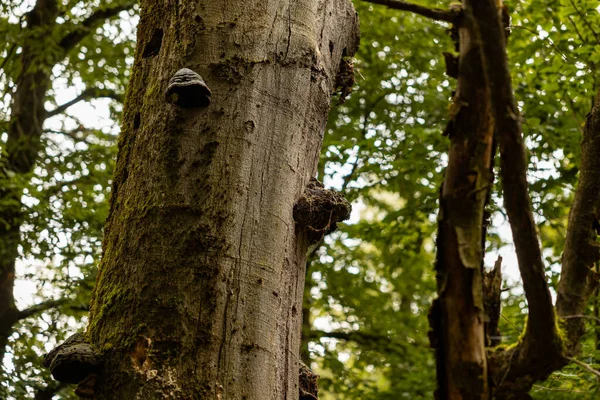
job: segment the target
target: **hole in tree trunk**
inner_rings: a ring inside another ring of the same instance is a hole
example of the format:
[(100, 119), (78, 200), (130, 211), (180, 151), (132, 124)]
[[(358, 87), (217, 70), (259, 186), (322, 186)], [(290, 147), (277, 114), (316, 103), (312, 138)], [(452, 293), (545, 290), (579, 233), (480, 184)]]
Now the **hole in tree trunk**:
[(145, 46), (142, 55), (143, 58), (146, 58), (154, 56), (158, 54), (160, 50), (162, 44), (163, 34), (163, 30), (159, 28), (154, 30), (151, 38)]
[(133, 128), (135, 130), (137, 130), (139, 127), (141, 123), (141, 116), (139, 112), (137, 112), (134, 117)]

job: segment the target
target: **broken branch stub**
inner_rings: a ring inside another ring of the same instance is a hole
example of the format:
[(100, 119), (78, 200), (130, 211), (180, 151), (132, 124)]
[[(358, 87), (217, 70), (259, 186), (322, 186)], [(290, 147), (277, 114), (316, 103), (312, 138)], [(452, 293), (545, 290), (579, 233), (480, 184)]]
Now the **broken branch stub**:
[(349, 219), (352, 207), (350, 203), (339, 193), (333, 190), (328, 189), (324, 189), (323, 184), (316, 179), (312, 178), (301, 197), (294, 206), (293, 212), (293, 216), (297, 226), (304, 229), (309, 239), (309, 244), (313, 244), (318, 242), (327, 234), (337, 229), (337, 223)]

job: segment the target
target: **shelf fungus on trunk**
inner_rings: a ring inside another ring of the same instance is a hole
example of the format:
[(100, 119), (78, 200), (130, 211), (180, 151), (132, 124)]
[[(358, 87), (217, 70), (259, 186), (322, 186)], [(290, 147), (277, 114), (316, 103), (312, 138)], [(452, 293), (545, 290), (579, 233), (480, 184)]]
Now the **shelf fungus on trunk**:
[(75, 393), (80, 397), (92, 397), (96, 374), (102, 362), (100, 355), (93, 349), (92, 345), (86, 342), (84, 334), (79, 332), (66, 339), (66, 340), (44, 356), (42, 363), (44, 367), (49, 368), (54, 379), (60, 382), (79, 385)]
[(317, 243), (327, 234), (333, 231), (337, 228), (337, 223), (345, 220), (349, 218), (351, 211), (351, 205), (341, 194), (333, 190), (325, 189), (322, 183), (315, 178), (312, 178), (301, 197), (294, 206), (293, 212), (293, 216), (297, 226), (305, 230), (309, 240), (309, 245)]
[(211, 92), (202, 77), (197, 73), (187, 68), (183, 68), (179, 70), (170, 78), (168, 86), (165, 92), (165, 97), (166, 101), (181, 108), (192, 108), (205, 107), (209, 105), (211, 101)]
[(307, 365), (300, 361), (299, 376), (299, 400), (318, 400), (318, 375), (313, 372)]

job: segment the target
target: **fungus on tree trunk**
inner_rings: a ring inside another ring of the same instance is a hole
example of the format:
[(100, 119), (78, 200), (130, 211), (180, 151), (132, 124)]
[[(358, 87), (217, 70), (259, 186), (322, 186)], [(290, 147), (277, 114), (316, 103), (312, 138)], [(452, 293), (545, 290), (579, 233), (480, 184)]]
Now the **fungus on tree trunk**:
[(322, 183), (313, 177), (308, 184), (303, 194), (294, 206), (293, 212), (293, 216), (297, 226), (304, 229), (309, 239), (309, 244), (313, 244), (317, 243), (327, 234), (337, 229), (337, 223), (349, 219), (352, 208), (350, 203), (339, 193), (333, 190), (325, 189)]

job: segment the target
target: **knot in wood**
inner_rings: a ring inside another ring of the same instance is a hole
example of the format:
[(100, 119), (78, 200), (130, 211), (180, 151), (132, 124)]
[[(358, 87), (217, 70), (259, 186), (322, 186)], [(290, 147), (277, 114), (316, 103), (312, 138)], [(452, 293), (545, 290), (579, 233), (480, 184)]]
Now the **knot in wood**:
[(299, 400), (318, 400), (318, 375), (313, 372), (307, 365), (300, 361), (299, 376)]
[(352, 209), (350, 203), (339, 193), (333, 190), (324, 189), (323, 184), (313, 177), (307, 186), (302, 196), (294, 205), (293, 216), (298, 227), (305, 229), (310, 244), (317, 243), (327, 234), (337, 229), (337, 223), (348, 219)]
[(82, 381), (89, 375), (95, 372), (102, 362), (101, 358), (94, 350), (90, 344), (86, 342), (83, 333), (78, 332), (68, 338), (61, 344), (48, 353), (43, 359), (43, 366), (50, 369), (51, 373), (55, 380), (66, 383), (78, 383)]

